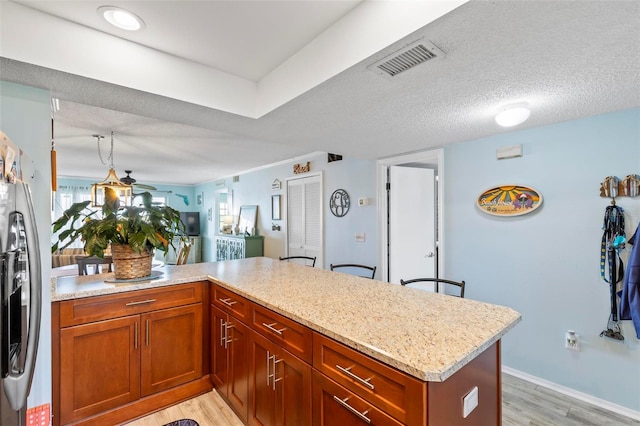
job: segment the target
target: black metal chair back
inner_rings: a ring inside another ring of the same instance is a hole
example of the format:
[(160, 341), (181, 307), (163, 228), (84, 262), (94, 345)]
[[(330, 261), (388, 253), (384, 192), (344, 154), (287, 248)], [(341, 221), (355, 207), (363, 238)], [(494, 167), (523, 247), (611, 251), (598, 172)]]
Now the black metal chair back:
[[(309, 266), (313, 267), (315, 267), (316, 257), (302, 256), (289, 256), (287, 257), (279, 257), (279, 260), (284, 261), (296, 260), (300, 260), (304, 261), (305, 265)], [(310, 263), (312, 264), (308, 265), (307, 262), (312, 262)]]
[(447, 294), (464, 298), (465, 286), (465, 281), (455, 281), (446, 279), (432, 278), (415, 278), (417, 279), (404, 280), (400, 279), (400, 284), (403, 286), (409, 285), (414, 283), (427, 282), (433, 283), (435, 292), (439, 292), (439, 284), (441, 283), (454, 286), (458, 288), (459, 292), (458, 294), (453, 294), (445, 293)]
[(356, 271), (356, 274), (358, 271), (367, 275), (359, 275), (366, 278), (374, 279), (376, 270), (376, 266), (370, 266), (359, 264), (330, 264), (331, 271), (344, 268), (346, 272)]

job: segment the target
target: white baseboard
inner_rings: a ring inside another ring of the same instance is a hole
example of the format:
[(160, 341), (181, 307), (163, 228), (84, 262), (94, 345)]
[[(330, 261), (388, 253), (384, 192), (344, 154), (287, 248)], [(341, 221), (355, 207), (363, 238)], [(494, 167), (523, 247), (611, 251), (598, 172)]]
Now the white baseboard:
[(530, 382), (550, 389), (573, 398), (583, 401), (596, 406), (636, 420), (640, 420), (640, 412), (628, 408), (575, 390), (555, 383), (506, 366), (502, 366), (502, 372)]

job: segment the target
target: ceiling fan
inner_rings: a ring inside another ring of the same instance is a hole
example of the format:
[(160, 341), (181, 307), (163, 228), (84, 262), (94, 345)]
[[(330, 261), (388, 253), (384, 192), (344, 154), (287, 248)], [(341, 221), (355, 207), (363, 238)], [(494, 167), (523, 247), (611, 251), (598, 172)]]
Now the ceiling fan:
[(125, 170), (126, 176), (120, 179), (121, 182), (132, 186), (136, 188), (154, 191), (158, 189), (150, 185), (135, 183), (138, 181), (130, 176), (131, 170)]
[[(141, 189), (149, 191), (158, 191), (154, 186), (143, 184), (138, 184), (136, 180), (130, 176), (131, 170), (125, 170), (126, 176), (120, 179), (121, 182), (132, 186)], [(187, 195), (179, 194), (173, 194), (182, 199), (185, 205), (189, 205), (189, 200)], [(158, 192), (165, 192), (170, 194), (174, 192), (170, 190), (168, 191), (160, 191)], [(133, 196), (137, 196), (142, 195), (134, 193)]]

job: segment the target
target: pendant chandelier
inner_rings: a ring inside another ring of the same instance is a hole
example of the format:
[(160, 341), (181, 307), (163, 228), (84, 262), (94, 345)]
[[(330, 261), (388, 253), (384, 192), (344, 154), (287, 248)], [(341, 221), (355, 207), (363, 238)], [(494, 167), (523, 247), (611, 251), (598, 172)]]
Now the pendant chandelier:
[[(109, 188), (115, 191), (120, 201), (121, 205), (131, 205), (132, 197), (132, 186), (128, 184), (123, 183), (116, 175), (113, 163), (114, 134), (112, 130), (111, 135), (110, 153), (107, 160), (110, 161), (108, 175), (102, 182), (96, 183), (91, 186), (91, 196), (92, 206), (96, 207), (100, 207), (103, 205), (105, 197), (105, 189)], [(98, 152), (101, 162), (106, 165), (106, 163), (102, 158), (100, 147), (100, 139), (105, 137), (100, 135), (92, 135), (97, 138)]]

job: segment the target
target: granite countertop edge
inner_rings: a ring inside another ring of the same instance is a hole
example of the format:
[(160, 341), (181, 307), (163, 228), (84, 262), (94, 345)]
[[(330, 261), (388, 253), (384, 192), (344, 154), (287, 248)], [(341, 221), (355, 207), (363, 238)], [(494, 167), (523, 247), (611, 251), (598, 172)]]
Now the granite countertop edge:
[[(323, 292), (322, 288), (315, 290), (316, 286), (306, 287), (308, 291), (316, 290), (318, 295), (306, 297), (311, 303), (305, 303), (304, 297), (307, 291), (303, 292), (300, 301), (296, 294), (271, 296), (276, 285), (287, 286), (287, 279), (295, 278), (295, 288), (310, 283), (328, 283), (326, 288), (334, 292), (339, 288), (356, 286), (348, 291), (378, 292), (402, 292), (408, 289), (399, 290), (393, 285), (315, 268), (310, 268), (266, 258), (254, 258), (241, 261), (213, 262), (205, 264), (167, 266), (157, 269), (164, 273), (159, 279), (123, 284), (104, 283), (104, 279), (113, 279), (113, 273), (79, 277), (52, 277), (51, 282), (51, 298), (53, 302), (155, 288), (199, 281), (214, 282), (256, 303), (310, 328), (315, 331), (421, 380), (437, 382), (444, 381), (500, 339), (522, 319), (519, 313), (509, 308), (442, 295), (426, 295), (441, 304), (451, 304), (468, 303), (463, 308), (470, 309), (475, 305), (483, 309), (491, 308), (500, 312), (504, 317), (488, 319), (492, 327), (480, 337), (472, 336), (472, 342), (454, 340), (451, 348), (440, 354), (441, 362), (433, 363), (430, 358), (414, 361), (413, 357), (423, 355), (410, 352), (417, 349), (409, 345), (409, 350), (393, 353), (394, 348), (392, 344), (385, 349), (385, 343), (370, 337), (368, 328), (362, 325), (363, 331), (356, 327), (352, 330), (340, 322), (332, 322), (332, 315), (321, 310), (328, 309), (329, 304), (313, 303)], [(347, 322), (356, 322), (357, 313), (347, 312)], [(345, 305), (344, 311), (355, 311), (354, 305)], [(422, 297), (424, 292), (417, 290), (412, 299)], [(243, 272), (245, 266), (248, 275), (255, 274), (245, 280)], [(430, 349), (423, 345), (420, 349), (425, 353)], [(299, 273), (306, 275), (298, 278)]]

